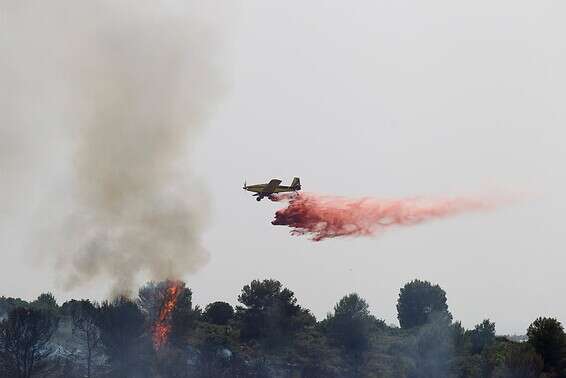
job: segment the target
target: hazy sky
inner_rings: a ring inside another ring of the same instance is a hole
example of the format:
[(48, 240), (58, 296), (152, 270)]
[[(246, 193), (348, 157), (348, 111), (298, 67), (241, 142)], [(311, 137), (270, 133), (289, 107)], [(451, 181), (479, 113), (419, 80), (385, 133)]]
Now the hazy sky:
[[(437, 283), (447, 292), (448, 304), (455, 319), (470, 327), (487, 317), (496, 323), (497, 333), (524, 333), (529, 323), (541, 314), (566, 321), (566, 303), (560, 297), (566, 289), (563, 226), (566, 151), (564, 147), (566, 109), (562, 103), (566, 92), (565, 3), (557, 1), (358, 1), (249, 1), (231, 7), (230, 24), (222, 37), (222, 54), (218, 58), (227, 90), (208, 125), (199, 135), (191, 155), (193, 166), (208, 190), (211, 210), (203, 244), (210, 254), (210, 262), (196, 274), (185, 278), (198, 305), (221, 299), (234, 304), (241, 287), (253, 279), (276, 278), (294, 291), (300, 303), (310, 307), (318, 318), (324, 316), (343, 295), (355, 291), (367, 299), (375, 315), (396, 324), (396, 302), (400, 287), (415, 277)], [(528, 200), (487, 213), (477, 213), (394, 230), (375, 238), (346, 238), (313, 243), (306, 238), (289, 236), (288, 229), (270, 225), (275, 210), (282, 205), (263, 200), (260, 204), (240, 189), (244, 180), (254, 184), (277, 176), (287, 182), (300, 175), (304, 190), (346, 196), (401, 197), (419, 195), (455, 195), (497, 190), (535, 193)], [(65, 293), (53, 283), (54, 270), (24, 258), (33, 212), (44, 182), (58, 182), (58, 173), (47, 161), (43, 164), (50, 173), (28, 181), (36, 196), (1, 208), (6, 216), (1, 224), (0, 295), (32, 297), (50, 289), (60, 297), (87, 296), (99, 298), (106, 293), (107, 285), (98, 283)], [(0, 159), (13, 159), (19, 153), (2, 148)]]

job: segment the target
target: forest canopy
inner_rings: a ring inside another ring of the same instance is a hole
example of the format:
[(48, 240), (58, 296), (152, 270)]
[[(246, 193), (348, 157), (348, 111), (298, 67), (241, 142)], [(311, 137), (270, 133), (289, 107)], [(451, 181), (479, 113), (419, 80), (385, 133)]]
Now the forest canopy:
[(274, 279), (254, 280), (242, 288), (235, 307), (223, 301), (213, 301), (203, 308), (193, 305), (191, 289), (182, 281), (149, 282), (141, 288), (136, 298), (119, 297), (99, 303), (84, 300), (70, 300), (59, 305), (52, 293), (45, 293), (30, 302), (18, 298), (0, 297), (0, 376), (7, 377), (339, 377), (566, 377), (566, 336), (560, 322), (555, 318), (539, 317), (526, 330), (527, 338), (519, 341), (496, 335), (496, 323), (484, 318), (471, 329), (466, 329), (450, 314), (446, 292), (438, 285), (417, 278), (400, 288), (397, 306), (400, 327), (388, 325), (370, 310), (367, 301), (356, 293), (345, 294), (324, 319), (316, 319), (309, 309), (299, 305), (294, 292)]

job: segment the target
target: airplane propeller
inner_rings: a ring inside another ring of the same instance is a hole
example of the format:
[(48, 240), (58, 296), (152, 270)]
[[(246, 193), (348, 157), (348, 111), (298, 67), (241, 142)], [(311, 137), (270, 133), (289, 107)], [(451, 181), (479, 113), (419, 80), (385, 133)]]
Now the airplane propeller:
[(245, 180), (244, 183), (243, 189), (245, 189), (243, 190), (247, 189), (247, 185)]

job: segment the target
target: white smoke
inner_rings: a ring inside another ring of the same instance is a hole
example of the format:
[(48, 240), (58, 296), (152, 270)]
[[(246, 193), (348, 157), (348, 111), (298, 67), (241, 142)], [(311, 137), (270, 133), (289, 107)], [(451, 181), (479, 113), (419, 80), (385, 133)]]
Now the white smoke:
[(63, 161), (67, 189), (49, 199), (55, 206), (42, 206), (43, 232), (40, 241), (41, 252), (53, 257), (67, 287), (84, 284), (99, 277), (111, 278), (116, 290), (125, 291), (132, 288), (138, 274), (157, 280), (179, 277), (198, 268), (207, 261), (208, 254), (199, 243), (206, 212), (206, 193), (191, 177), (189, 157), (191, 143), (217, 104), (222, 92), (216, 53), (217, 27), (212, 20), (213, 11), (194, 1), (108, 0), (83, 1), (69, 0), (0, 0), (0, 173), (12, 185), (2, 189), (3, 198), (20, 199), (26, 188), (30, 172), (40, 172), (51, 163), (45, 160)]

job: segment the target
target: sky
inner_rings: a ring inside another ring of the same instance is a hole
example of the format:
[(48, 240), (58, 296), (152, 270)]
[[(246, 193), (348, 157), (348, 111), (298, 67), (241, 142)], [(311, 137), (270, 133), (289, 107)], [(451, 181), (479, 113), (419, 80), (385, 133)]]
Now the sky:
[[(566, 4), (556, 1), (395, 1), (359, 1), (354, 4), (341, 1), (247, 1), (229, 6), (215, 57), (225, 88), (204, 129), (191, 137), (191, 149), (186, 152), (195, 176), (206, 190), (207, 218), (201, 238), (211, 260), (195, 273), (183, 277), (193, 292), (194, 302), (202, 306), (219, 299), (234, 304), (242, 287), (254, 279), (275, 278), (294, 291), (299, 302), (321, 319), (343, 295), (356, 291), (369, 302), (373, 315), (397, 325), (395, 307), (400, 287), (415, 277), (439, 284), (446, 292), (450, 311), (467, 329), (487, 318), (495, 322), (498, 334), (522, 334), (537, 316), (551, 316), (566, 321), (566, 304), (558, 298), (566, 288), (562, 213), (566, 208), (563, 140), (566, 111), (562, 104), (566, 83), (566, 51), (562, 37), (566, 31), (562, 18)], [(270, 225), (274, 212), (283, 205), (265, 200), (259, 203), (241, 188), (245, 179), (249, 185), (280, 177), (286, 183), (298, 175), (305, 191), (352, 197), (398, 198), (419, 195), (461, 195), (490, 192), (531, 193), (520, 201), (489, 212), (469, 214), (391, 230), (377, 237), (332, 239), (319, 242), (289, 235), (288, 228)], [(55, 283), (56, 268), (26, 255), (35, 211), (45, 199), (40, 193), (47, 181), (55, 188), (63, 182), (57, 163), (43, 158), (36, 178), (19, 178), (30, 188), (27, 195), (13, 193), (10, 206), (3, 206), (0, 236), (0, 294), (32, 298), (49, 289), (60, 299), (82, 296), (100, 299), (108, 293), (108, 285), (100, 281), (66, 292)], [(69, 158), (56, 143), (41, 156), (56, 156), (58, 162)], [(4, 146), (0, 159), (26, 159)], [(50, 138), (64, 137), (50, 132)]]

